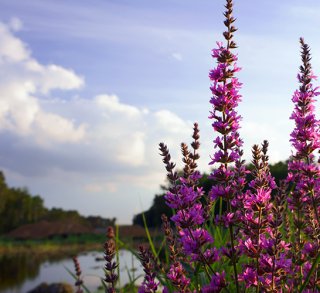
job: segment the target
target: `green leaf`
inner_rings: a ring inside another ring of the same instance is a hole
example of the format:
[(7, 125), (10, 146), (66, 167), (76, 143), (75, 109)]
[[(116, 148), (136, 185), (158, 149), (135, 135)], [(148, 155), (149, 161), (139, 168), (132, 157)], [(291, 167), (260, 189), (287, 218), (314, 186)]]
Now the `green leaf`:
[(147, 235), (148, 241), (150, 245), (151, 250), (155, 258), (156, 257), (157, 259), (157, 255), (158, 256), (153, 242), (148, 228), (147, 226), (146, 219), (144, 213), (142, 213), (142, 216), (145, 230)]
[(320, 251), (319, 251), (317, 256), (306, 278), (304, 282), (300, 288), (299, 291), (300, 293), (303, 292), (303, 291), (307, 285), (311, 277), (311, 276), (315, 270), (320, 260)]

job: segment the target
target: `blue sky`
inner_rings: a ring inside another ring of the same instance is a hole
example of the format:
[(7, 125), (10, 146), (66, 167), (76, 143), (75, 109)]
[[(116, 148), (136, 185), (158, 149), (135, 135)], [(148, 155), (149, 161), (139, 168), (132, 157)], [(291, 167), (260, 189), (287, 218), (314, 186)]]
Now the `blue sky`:
[[(32, 0), (24, 1), (0, 0), (0, 168), (4, 171), (10, 186), (25, 186), (34, 194), (40, 194), (45, 200), (46, 205), (78, 210), (85, 215), (93, 214), (117, 218), (119, 223), (130, 223), (134, 214), (149, 207), (165, 178), (165, 172), (157, 148), (160, 141), (166, 142), (172, 151), (173, 160), (179, 161), (179, 145), (181, 141), (189, 141), (193, 121), (199, 121), (202, 146), (200, 168), (208, 172), (209, 155), (213, 153), (212, 142), (214, 136), (207, 118), (210, 108), (208, 101), (210, 97), (208, 71), (215, 66), (209, 54), (217, 41), (222, 41), (224, 1), (166, 0), (161, 1), (131, 0), (54, 1)], [(319, 1), (262, 1), (246, 0), (234, 2), (238, 31), (235, 38), (239, 46), (239, 64), (243, 69), (239, 74), (243, 98), (239, 111), (243, 118), (241, 133), (244, 140), (245, 159), (250, 160), (250, 147), (268, 138), (270, 145), (270, 160), (274, 162), (288, 158), (291, 152), (289, 137), (293, 124), (288, 118), (292, 110), (291, 96), (297, 85), (296, 76), (300, 60), (298, 39), (302, 35), (312, 48), (314, 73), (320, 75), (320, 39), (318, 34), (320, 5)]]

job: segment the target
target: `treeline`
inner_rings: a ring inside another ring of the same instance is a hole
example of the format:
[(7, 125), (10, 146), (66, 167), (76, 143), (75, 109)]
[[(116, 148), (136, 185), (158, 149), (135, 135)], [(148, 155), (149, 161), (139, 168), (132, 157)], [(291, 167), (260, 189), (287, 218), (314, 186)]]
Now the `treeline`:
[(81, 215), (75, 210), (69, 210), (67, 211), (60, 208), (50, 208), (45, 207), (43, 199), (38, 195), (32, 196), (26, 188), (13, 188), (8, 186), (5, 179), (4, 173), (0, 170), (0, 235), (8, 232), (24, 224), (34, 223), (42, 220), (51, 221), (55, 221), (66, 220), (88, 225), (94, 228), (105, 228), (110, 225), (115, 225), (116, 219), (106, 219), (99, 216), (93, 216), (85, 217)]
[[(143, 216), (145, 217), (146, 223), (148, 227), (153, 228), (160, 228), (162, 224), (161, 215), (165, 213), (168, 217), (172, 217), (172, 210), (166, 205), (164, 197), (169, 186), (161, 186), (163, 193), (155, 195), (152, 205), (148, 210), (134, 216), (133, 220), (133, 224), (137, 225), (144, 226)], [(279, 184), (280, 180), (285, 179), (287, 176), (288, 170), (287, 161), (285, 162), (280, 162), (270, 165), (270, 169), (271, 173), (274, 177), (277, 184)], [(209, 178), (208, 174), (203, 174), (203, 175), (200, 181), (200, 186), (202, 186), (205, 193), (208, 194), (214, 184), (213, 180)], [(250, 164), (246, 166), (249, 170), (254, 167)], [(248, 175), (248, 181), (251, 181), (250, 175)]]

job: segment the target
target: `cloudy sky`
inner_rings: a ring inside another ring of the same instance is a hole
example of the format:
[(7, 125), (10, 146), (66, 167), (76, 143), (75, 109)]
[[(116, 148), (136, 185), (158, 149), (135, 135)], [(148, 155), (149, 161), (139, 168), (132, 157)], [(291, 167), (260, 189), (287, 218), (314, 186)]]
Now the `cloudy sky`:
[[(4, 170), (9, 186), (26, 186), (32, 194), (40, 194), (48, 207), (62, 207), (66, 209), (77, 209), (83, 214), (117, 218), (119, 223), (130, 223), (134, 214), (148, 208), (165, 178), (165, 171), (158, 153), (158, 143), (164, 141), (170, 146), (174, 160), (180, 160), (179, 147), (181, 141), (189, 142), (193, 121), (199, 122), (201, 133), (201, 170), (207, 171), (214, 136), (207, 118), (210, 108), (208, 101), (210, 97), (208, 71), (215, 66), (209, 53), (217, 41), (221, 41), (224, 0), (164, 0), (160, 1), (140, 0), (27, 0), (0, 0), (0, 169)], [(238, 112), (243, 116), (241, 134), (245, 142), (245, 158), (250, 161), (250, 146), (267, 138), (270, 143), (270, 157), (272, 162), (286, 159), (291, 153), (289, 135), (293, 125), (288, 118), (292, 110), (291, 96), (297, 86), (296, 75), (299, 64), (299, 37), (303, 35), (312, 48), (315, 75), (320, 73), (319, 0), (272, 0), (266, 1), (244, 0), (236, 1), (235, 14), (239, 30), (236, 35), (240, 65), (243, 69), (239, 76), (243, 86), (243, 100)]]

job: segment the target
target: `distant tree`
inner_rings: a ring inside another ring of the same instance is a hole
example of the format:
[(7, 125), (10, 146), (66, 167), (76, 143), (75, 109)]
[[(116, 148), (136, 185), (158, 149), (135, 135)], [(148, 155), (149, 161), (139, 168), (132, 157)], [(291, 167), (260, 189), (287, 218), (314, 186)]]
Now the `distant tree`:
[(43, 199), (38, 195), (34, 196), (30, 194), (27, 188), (9, 188), (6, 182), (4, 173), (0, 170), (0, 234), (4, 234), (24, 224), (34, 223), (41, 220), (52, 221), (70, 221), (90, 226), (94, 223), (94, 227), (106, 228), (108, 226), (114, 226), (117, 218), (107, 219), (97, 216), (93, 216), (85, 217), (79, 214), (79, 212), (75, 210), (64, 210), (61, 208), (55, 208), (49, 209), (45, 207)]
[(48, 211), (48, 209), (44, 206), (44, 202), (42, 198), (38, 195), (32, 197), (32, 215), (31, 220), (32, 222), (36, 222), (38, 221), (45, 216)]
[(136, 225), (144, 226), (143, 215), (145, 216), (147, 226), (150, 227), (160, 227), (162, 223), (161, 218), (161, 214), (165, 214), (169, 217), (173, 216), (172, 215), (172, 210), (166, 205), (164, 195), (166, 194), (165, 193), (161, 194), (155, 195), (152, 206), (151, 205), (150, 209), (142, 213), (140, 213), (134, 216), (133, 220), (133, 224)]
[(105, 229), (109, 226), (113, 226), (114, 227), (116, 223), (116, 218), (110, 218), (112, 219), (106, 218), (104, 218), (100, 216), (89, 216), (85, 218), (90, 224), (92, 227), (93, 228), (97, 229), (101, 228)]
[(271, 173), (274, 177), (277, 184), (279, 185), (280, 181), (285, 179), (287, 177), (288, 171), (288, 161), (283, 162), (281, 161), (270, 165), (270, 171)]
[(41, 218), (41, 220), (45, 220), (53, 222), (54, 221), (62, 221), (66, 220), (67, 221), (71, 221), (74, 223), (78, 223), (89, 226), (90, 224), (84, 216), (80, 215), (78, 211), (74, 210), (64, 210), (61, 208), (55, 208), (55, 207), (51, 209)]
[(35, 222), (45, 215), (47, 211), (40, 196), (32, 196), (26, 188), (11, 188), (7, 186), (3, 172), (0, 171), (0, 233), (5, 233), (23, 224)]
[(59, 208), (47, 209), (44, 205), (44, 201), (39, 195), (33, 196), (30, 194), (27, 188), (11, 188), (7, 185), (4, 174), (1, 170), (0, 172), (0, 234), (6, 233), (24, 224), (33, 223), (42, 220), (70, 220), (89, 225), (85, 218), (80, 215), (77, 211), (65, 211)]

